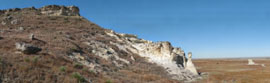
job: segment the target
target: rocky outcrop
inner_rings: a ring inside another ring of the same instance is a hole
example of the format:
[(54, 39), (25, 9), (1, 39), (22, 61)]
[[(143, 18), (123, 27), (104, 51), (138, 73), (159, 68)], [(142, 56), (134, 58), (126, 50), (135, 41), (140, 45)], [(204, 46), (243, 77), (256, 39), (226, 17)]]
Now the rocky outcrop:
[[(92, 53), (93, 53), (105, 59), (106, 60), (113, 59), (115, 61), (119, 61), (126, 64), (130, 64), (130, 63), (129, 61), (119, 57), (118, 55), (119, 55), (112, 47), (105, 44), (101, 42), (97, 41), (90, 41), (88, 42), (84, 42), (84, 43), (92, 48), (93, 48)], [(119, 64), (117, 62), (113, 62), (117, 65)], [(123, 64), (120, 65), (123, 66)]]
[(261, 65), (256, 63), (252, 60), (254, 59), (248, 59), (248, 65)]
[(54, 16), (61, 16), (59, 15), (68, 16), (80, 16), (79, 12), (79, 8), (75, 6), (66, 6), (68, 7), (64, 6), (52, 5), (47, 5), (49, 6), (45, 6), (39, 9), (40, 10), (42, 14)]
[(111, 30), (107, 30), (107, 35), (111, 35), (109, 36), (116, 38), (114, 39), (120, 42), (122, 42), (125, 44), (119, 45), (115, 45), (117, 46), (123, 50), (129, 50), (133, 53), (135, 53), (143, 57), (146, 57), (149, 62), (155, 63), (165, 68), (169, 74), (171, 74), (173, 79), (182, 80), (186, 80), (188, 81), (196, 79), (198, 76), (198, 74), (194, 65), (191, 60), (191, 53), (187, 61), (186, 59), (184, 51), (180, 48), (174, 47), (169, 43), (171, 42), (154, 42), (141, 39), (137, 38), (138, 37), (134, 35), (130, 35), (128, 36), (124, 34), (120, 34), (115, 32)]
[(16, 44), (16, 49), (20, 51), (25, 54), (35, 54), (40, 51), (41, 51), (41, 48), (34, 46), (30, 44), (22, 43), (16, 43), (15, 46)]
[(21, 8), (16, 8), (5, 10), (0, 10), (0, 15), (5, 14), (6, 14), (19, 11), (25, 11), (38, 10), (37, 13), (40, 13), (44, 15), (55, 16), (80, 16), (79, 12), (79, 8), (75, 6), (67, 6), (51, 5), (47, 5), (49, 6), (45, 6), (41, 8), (37, 9), (34, 7), (19, 9)]
[(194, 65), (191, 58), (192, 57), (192, 53), (190, 51), (188, 54), (188, 58), (185, 69), (189, 70), (190, 71), (195, 75), (198, 75), (198, 73), (195, 66)]
[(261, 64), (262, 67), (266, 67), (265, 64)]
[(12, 12), (16, 12), (22, 10), (19, 8), (11, 8), (13, 9), (4, 10), (0, 10), (0, 15), (3, 14), (11, 13)]
[(10, 24), (15, 25), (20, 24), (20, 20), (17, 19), (11, 16), (6, 16), (2, 18), (2, 20), (1, 24), (4, 25)]
[(252, 59), (248, 59), (248, 65), (256, 65), (253, 61)]
[(35, 35), (34, 34), (30, 34), (29, 37), (30, 40), (34, 40), (35, 39)]
[[(103, 81), (99, 82), (98, 80), (103, 80), (106, 78), (111, 78), (115, 79), (116, 83), (125, 83), (129, 82), (134, 83), (138, 82), (167, 83), (167, 81), (171, 83), (176, 83), (180, 80), (189, 81), (195, 80), (199, 77), (195, 67), (190, 57), (186, 57), (184, 52), (181, 48), (172, 46), (170, 42), (154, 42), (138, 38), (136, 35), (119, 33), (114, 32), (114, 31), (102, 28), (84, 18), (77, 18), (79, 15), (79, 9), (74, 6), (65, 7), (65, 6), (50, 5), (37, 9), (33, 7), (20, 9), (17, 8), (13, 9), (0, 11), (0, 14), (6, 14), (4, 15), (0, 15), (0, 25), (2, 29), (0, 35), (5, 38), (0, 40), (1, 44), (0, 47), (2, 55), (14, 55), (14, 57), (21, 57), (20, 59), (26, 56), (16, 56), (21, 53), (14, 52), (15, 49), (24, 54), (33, 54), (44, 58), (39, 61), (44, 61), (44, 66), (34, 66), (37, 67), (47, 67), (42, 69), (47, 70), (48, 62), (56, 61), (48, 66), (55, 66), (54, 70), (61, 66), (68, 66), (69, 70), (78, 71), (85, 74), (86, 77), (97, 81), (96, 83), (104, 83)], [(26, 79), (24, 77), (30, 73), (28, 72), (21, 75), (20, 79)], [(67, 77), (73, 72), (64, 72), (67, 74), (60, 74)], [(45, 75), (50, 75), (58, 71), (48, 72)], [(3, 70), (1, 75), (5, 74), (6, 75), (10, 75)], [(16, 75), (12, 76), (8, 76), (15, 80)], [(82, 66), (73, 68), (73, 65), (78, 65)], [(16, 64), (19, 61), (9, 61)], [(27, 64), (27, 60), (21, 64)], [(13, 59), (13, 57), (5, 56), (6, 57)], [(60, 79), (57, 75), (55, 79)], [(63, 78), (60, 82), (64, 79), (70, 79), (68, 78)], [(16, 48), (13, 44), (16, 43)], [(9, 71), (15, 74), (14, 71)], [(98, 79), (96, 76), (101, 76)], [(32, 57), (31, 55), (26, 57)], [(0, 77), (0, 83), (1, 81), (1, 76)], [(36, 74), (31, 75), (35, 76)]]

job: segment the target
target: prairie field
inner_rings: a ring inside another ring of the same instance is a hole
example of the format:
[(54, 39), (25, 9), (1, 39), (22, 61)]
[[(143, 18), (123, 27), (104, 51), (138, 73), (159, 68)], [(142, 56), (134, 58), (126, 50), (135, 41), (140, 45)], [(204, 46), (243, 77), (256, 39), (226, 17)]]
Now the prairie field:
[[(270, 83), (270, 59), (253, 59), (253, 60), (257, 65), (247, 65), (248, 63), (248, 59), (197, 59), (192, 62), (196, 65), (198, 72), (203, 72), (204, 75), (202, 80), (198, 80), (197, 82), (194, 83)], [(261, 63), (265, 65), (265, 67), (262, 67)]]

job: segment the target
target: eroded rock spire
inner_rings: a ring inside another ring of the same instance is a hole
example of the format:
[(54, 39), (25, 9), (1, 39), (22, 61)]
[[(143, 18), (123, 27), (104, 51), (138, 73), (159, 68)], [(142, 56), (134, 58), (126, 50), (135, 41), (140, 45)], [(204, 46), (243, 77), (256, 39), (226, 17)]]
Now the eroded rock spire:
[(186, 69), (192, 72), (193, 74), (198, 75), (198, 73), (195, 66), (194, 65), (192, 61), (192, 52), (189, 52), (188, 55), (188, 59), (186, 63), (185, 69)]

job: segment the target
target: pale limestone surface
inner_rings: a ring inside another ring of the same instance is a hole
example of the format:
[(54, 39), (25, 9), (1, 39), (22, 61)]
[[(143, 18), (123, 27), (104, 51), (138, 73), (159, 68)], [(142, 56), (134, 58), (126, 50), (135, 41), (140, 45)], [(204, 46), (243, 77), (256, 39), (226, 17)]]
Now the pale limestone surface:
[(248, 59), (248, 65), (258, 65), (256, 64), (255, 63), (255, 61), (254, 63), (252, 59)]
[(192, 72), (193, 74), (198, 75), (198, 73), (195, 66), (192, 61), (191, 56), (192, 58), (192, 53), (190, 51), (188, 54), (188, 58), (185, 69), (186, 69)]
[(265, 64), (261, 64), (262, 67), (266, 67)]
[(79, 8), (75, 6), (70, 6), (64, 7), (66, 6), (51, 5), (47, 5), (49, 6), (45, 6), (41, 8), (40, 7), (41, 13), (42, 14), (54, 16), (61, 16), (59, 15), (68, 16), (80, 16), (79, 12)]
[(16, 48), (19, 52), (20, 51), (25, 54), (34, 54), (42, 50), (42, 49), (36, 46), (30, 45), (32, 44), (27, 44), (23, 42), (19, 42), (15, 43)]
[(174, 47), (169, 43), (171, 42), (154, 42), (141, 39), (137, 38), (137, 36), (135, 35), (119, 33), (117, 33), (111, 30), (106, 31), (107, 36), (108, 35), (115, 38), (117, 42), (118, 41), (124, 43), (120, 45), (121, 44), (110, 42), (110, 43), (116, 46), (120, 49), (127, 52), (128, 53), (134, 53), (146, 58), (149, 62), (154, 63), (163, 67), (168, 70), (167, 71), (167, 72), (172, 75), (172, 79), (183, 80), (185, 80), (190, 81), (195, 79), (199, 76), (195, 67), (191, 60), (191, 56), (189, 59), (190, 60), (186, 60), (185, 52), (180, 48)]

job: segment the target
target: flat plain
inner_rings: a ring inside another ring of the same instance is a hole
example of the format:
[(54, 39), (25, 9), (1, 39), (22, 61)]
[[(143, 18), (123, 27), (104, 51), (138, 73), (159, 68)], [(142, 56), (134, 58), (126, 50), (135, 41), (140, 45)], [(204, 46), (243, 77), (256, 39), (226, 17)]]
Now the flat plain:
[[(207, 75), (204, 76), (202, 80), (198, 80), (198, 81), (194, 83), (270, 83), (270, 59), (267, 59), (257, 58), (252, 60), (259, 65), (247, 65), (248, 63), (248, 59), (194, 59), (193, 62), (196, 65), (198, 72), (202, 72)], [(265, 66), (264, 68), (261, 64), (264, 64)]]

